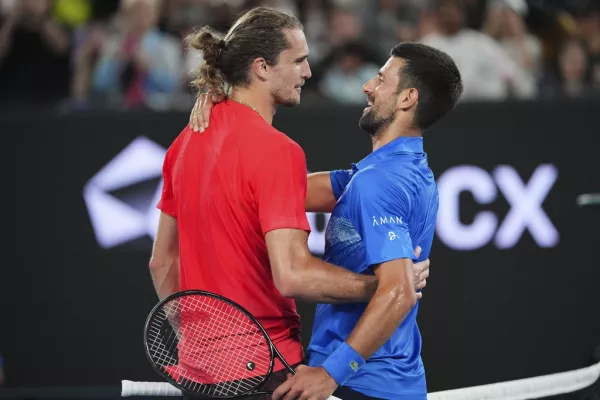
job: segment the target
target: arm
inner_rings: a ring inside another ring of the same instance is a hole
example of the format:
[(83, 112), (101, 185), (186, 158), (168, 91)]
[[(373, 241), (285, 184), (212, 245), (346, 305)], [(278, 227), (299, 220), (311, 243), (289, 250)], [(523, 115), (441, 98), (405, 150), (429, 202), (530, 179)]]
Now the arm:
[(273, 400), (286, 399), (307, 398), (324, 399), (331, 395), (339, 385), (343, 385), (349, 374), (354, 372), (391, 337), (416, 302), (415, 294), (412, 289), (411, 268), (413, 262), (409, 259), (399, 259), (384, 263), (377, 267), (376, 274), (380, 282), (376, 292), (348, 339), (329, 356), (322, 367), (312, 367), (298, 366), (294, 375), (276, 389), (272, 397)]
[(305, 210), (305, 202), (307, 191), (307, 171), (304, 153), (300, 146), (286, 141), (279, 146), (274, 147), (257, 167), (251, 178), (251, 185), (255, 199), (261, 228), (265, 237), (274, 284), (283, 296), (318, 302), (345, 302), (368, 301), (374, 292), (376, 285), (375, 277), (355, 274), (321, 260), (312, 256), (308, 247), (308, 233), (310, 229)]
[(179, 248), (177, 224), (177, 220), (163, 211), (160, 216), (158, 228), (149, 265), (152, 278), (156, 292), (161, 300), (173, 293), (179, 291)]
[(353, 168), (349, 170), (335, 170), (327, 172), (320, 172), (308, 174), (308, 187), (305, 208), (307, 212), (332, 212), (337, 201), (350, 181), (354, 172)]
[(417, 299), (415, 294), (412, 273), (413, 261), (405, 258), (383, 263), (374, 270), (379, 282), (378, 289), (346, 342), (351, 347), (364, 359), (370, 358), (392, 335), (400, 325), (408, 313), (416, 303)]
[(278, 229), (266, 233), (266, 242), (275, 286), (285, 296), (315, 302), (325, 303), (366, 302), (371, 298), (377, 287), (377, 281), (375, 277), (353, 273), (332, 264), (327, 263), (313, 256), (308, 248), (307, 241), (308, 236), (307, 232), (297, 229)]
[(180, 290), (180, 269), (179, 244), (177, 219), (177, 205), (174, 191), (172, 185), (172, 174), (173, 164), (178, 154), (180, 145), (180, 140), (181, 136), (179, 136), (167, 151), (163, 165), (163, 186), (160, 200), (156, 207), (161, 210), (157, 232), (154, 243), (151, 259), (149, 265), (151, 274), (156, 292), (161, 300), (171, 294)]
[[(259, 218), (265, 238), (275, 286), (284, 296), (325, 303), (364, 302), (370, 299), (376, 288), (376, 278), (368, 275), (356, 274), (312, 256), (307, 243), (309, 228), (305, 210), (305, 200), (307, 193), (306, 163), (302, 149), (298, 145), (280, 147), (268, 156), (255, 174), (253, 181), (255, 199), (258, 206)], [(350, 179), (351, 171), (333, 171), (330, 185), (334, 192), (340, 193)], [(426, 260), (415, 268), (414, 272), (417, 276), (418, 288), (424, 287), (430, 263)], [(414, 255), (411, 249), (408, 256)]]
[[(323, 366), (336, 380), (341, 386), (348, 377), (344, 370), (334, 363), (338, 351), (344, 354), (355, 352), (364, 360), (372, 356), (393, 334), (416, 303), (412, 270), (415, 256), (412, 250), (413, 244), (408, 224), (411, 216), (410, 210), (414, 207), (412, 200), (411, 182), (407, 179), (398, 181), (398, 178), (389, 178), (375, 171), (362, 176), (354, 196), (356, 207), (354, 217), (365, 245), (366, 264), (373, 267), (379, 282), (379, 287), (346, 342), (327, 359)], [(383, 225), (373, 225), (367, 220), (374, 215), (396, 216), (395, 224)], [(380, 188), (373, 191), (373, 187)]]
[(330, 172), (318, 172), (314, 173), (308, 174), (307, 179), (307, 193), (305, 207), (306, 212), (331, 212), (337, 201), (336, 197), (334, 195), (330, 176)]

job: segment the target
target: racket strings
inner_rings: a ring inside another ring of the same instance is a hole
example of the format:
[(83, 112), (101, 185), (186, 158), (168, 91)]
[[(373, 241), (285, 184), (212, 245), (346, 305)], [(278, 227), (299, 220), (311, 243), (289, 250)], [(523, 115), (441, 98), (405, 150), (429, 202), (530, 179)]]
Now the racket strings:
[(173, 299), (166, 303), (152, 317), (148, 325), (148, 349), (153, 362), (162, 367), (164, 371), (189, 391), (206, 396), (226, 397), (249, 393), (255, 390), (262, 384), (270, 370), (272, 359), (271, 349), (265, 336), (252, 319), (233, 305), (220, 299), (202, 295), (190, 295)]

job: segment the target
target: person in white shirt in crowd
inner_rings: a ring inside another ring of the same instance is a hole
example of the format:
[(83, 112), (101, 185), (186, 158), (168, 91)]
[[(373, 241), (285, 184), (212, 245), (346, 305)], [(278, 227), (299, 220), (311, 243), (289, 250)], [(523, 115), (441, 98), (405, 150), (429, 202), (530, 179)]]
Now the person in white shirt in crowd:
[(438, 25), (437, 32), (429, 34), (421, 39), (422, 43), (444, 51), (452, 57), (458, 66), (463, 80), (464, 90), (461, 100), (503, 100), (509, 97), (524, 98), (532, 98), (536, 92), (534, 86), (523, 71), (497, 42), (486, 34), (465, 27), (465, 17), (464, 10), (460, 4), (451, 0), (441, 0), (436, 13)]
[(526, 86), (532, 90), (531, 95), (536, 94), (539, 80), (542, 72), (542, 45), (539, 39), (528, 32), (524, 18), (527, 14), (528, 10), (528, 6), (524, 0), (507, 0), (494, 3), (489, 7), (484, 28), (484, 32), (496, 39), (515, 63), (520, 67), (523, 74), (523, 79), (528, 81)]

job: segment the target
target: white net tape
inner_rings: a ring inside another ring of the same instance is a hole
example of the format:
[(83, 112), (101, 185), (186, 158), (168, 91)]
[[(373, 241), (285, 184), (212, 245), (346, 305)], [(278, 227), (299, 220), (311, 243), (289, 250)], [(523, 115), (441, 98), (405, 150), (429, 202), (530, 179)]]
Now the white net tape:
[[(135, 382), (126, 380), (122, 380), (122, 390), (121, 395), (122, 397), (137, 396), (181, 396), (182, 392), (175, 387), (167, 383), (151, 382)], [(326, 400), (342, 400), (337, 397), (331, 396)]]
[[(573, 392), (591, 386), (600, 378), (600, 363), (588, 367), (576, 370), (531, 378), (446, 391), (436, 392), (428, 394), (428, 400), (522, 400), (535, 399)], [(181, 391), (168, 383), (150, 382), (135, 382), (123, 380), (121, 397), (136, 396), (181, 396)], [(335, 400), (335, 397), (330, 397), (330, 400)]]

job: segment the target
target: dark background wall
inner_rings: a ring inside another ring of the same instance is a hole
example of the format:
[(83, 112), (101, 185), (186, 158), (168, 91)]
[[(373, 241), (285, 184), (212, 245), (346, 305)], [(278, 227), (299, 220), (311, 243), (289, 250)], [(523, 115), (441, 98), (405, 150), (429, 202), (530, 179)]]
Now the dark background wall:
[[(424, 143), (443, 195), (438, 230), (433, 249), (431, 276), (421, 302), (419, 324), (424, 342), (423, 354), (430, 392), (563, 371), (589, 365), (594, 348), (600, 344), (600, 265), (596, 251), (600, 243), (600, 207), (578, 207), (574, 201), (580, 193), (600, 192), (600, 116), (600, 102), (522, 103), (463, 105), (428, 132)], [(145, 317), (157, 300), (147, 271), (156, 191), (160, 184), (161, 153), (187, 123), (186, 114), (100, 114), (75, 116), (17, 115), (0, 119), (0, 130), (8, 141), (4, 160), (16, 168), (16, 206), (5, 208), (5, 220), (15, 218), (15, 243), (5, 242), (16, 250), (12, 257), (6, 257), (0, 273), (0, 299), (4, 312), (0, 324), (0, 354), (4, 354), (8, 387), (56, 385), (117, 385), (121, 379), (158, 381), (145, 358), (142, 345), (142, 330)], [(274, 124), (302, 145), (311, 171), (348, 167), (370, 152), (369, 138), (356, 127), (361, 109), (303, 108), (279, 111)], [(298, 304), (304, 319), (304, 339), (309, 338), (313, 305)], [(313, 218), (313, 249), (318, 253), (324, 217)], [(90, 215), (97, 215), (104, 228), (102, 241)], [(116, 165), (99, 177), (91, 179), (116, 157)], [(473, 183), (476, 193), (451, 189)], [(472, 231), (473, 226), (484, 217), (479, 233)], [(509, 243), (499, 241), (497, 231), (502, 230)], [(126, 147), (130, 153), (117, 157)]]

